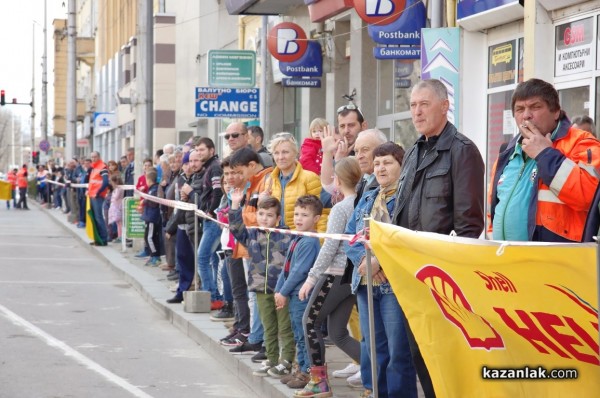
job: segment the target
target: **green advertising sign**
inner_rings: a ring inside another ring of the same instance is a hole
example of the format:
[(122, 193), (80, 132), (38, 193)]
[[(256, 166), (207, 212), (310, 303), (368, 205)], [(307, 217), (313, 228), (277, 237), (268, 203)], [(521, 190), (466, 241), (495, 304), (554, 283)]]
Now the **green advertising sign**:
[(231, 88), (251, 88), (255, 87), (256, 79), (256, 52), (247, 50), (210, 50), (208, 53), (208, 83), (210, 87)]
[(124, 225), (126, 237), (129, 238), (144, 238), (145, 222), (141, 218), (141, 214), (137, 210), (140, 203), (140, 199), (134, 198), (129, 197), (124, 199), (125, 204), (124, 209), (124, 213), (125, 225)]

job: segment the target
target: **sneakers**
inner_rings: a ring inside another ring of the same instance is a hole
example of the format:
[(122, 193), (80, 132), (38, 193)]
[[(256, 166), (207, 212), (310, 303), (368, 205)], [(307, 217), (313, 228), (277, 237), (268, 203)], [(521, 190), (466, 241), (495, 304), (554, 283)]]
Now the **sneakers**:
[(221, 340), (221, 345), (232, 347), (241, 345), (248, 341), (247, 340), (249, 335), (249, 334), (242, 333), (240, 332), (228, 339)]
[(289, 375), (291, 372), (292, 367), (291, 363), (284, 359), (279, 363), (279, 364), (274, 367), (268, 370), (268, 374), (273, 377), (276, 378), (280, 378), (284, 376)]
[(311, 379), (309, 373), (299, 372), (296, 376), (295, 378), (294, 378), (286, 384), (289, 388), (296, 389), (302, 389), (309, 383), (310, 379)]
[(147, 266), (156, 267), (160, 264), (161, 260), (160, 257), (156, 256), (153, 256), (148, 259), (144, 265)]
[(362, 388), (363, 386), (361, 377), (361, 373), (360, 371), (358, 372), (352, 376), (348, 377), (346, 380), (349, 385), (354, 388)]
[(134, 255), (136, 256), (133, 257), (140, 258), (144, 258), (149, 256), (149, 252), (148, 254), (145, 249), (142, 249), (141, 251)]
[(264, 377), (268, 376), (268, 371), (276, 365), (270, 361), (267, 360), (262, 363), (260, 368), (254, 371), (253, 370), (253, 375), (256, 376), (260, 377)]
[(344, 369), (338, 370), (332, 372), (332, 376), (336, 378), (347, 378), (356, 374), (356, 373), (360, 371), (360, 365), (353, 363), (348, 364)]
[(85, 228), (86, 226), (87, 225), (83, 222), (79, 221), (76, 226), (78, 227), (76, 228)]
[(179, 285), (179, 283), (174, 283), (169, 286), (169, 290), (172, 292), (177, 292)]
[(233, 337), (238, 334), (238, 330), (229, 330), (229, 334), (220, 340), (220, 342), (231, 339)]
[(172, 281), (178, 280), (179, 278), (179, 272), (176, 270), (174, 270), (167, 274), (167, 280)]
[(232, 303), (230, 302), (225, 302), (222, 308), (217, 312), (213, 315), (211, 313), (210, 318), (211, 321), (222, 322), (231, 321), (235, 320), (235, 317), (232, 308)]
[(213, 300), (215, 301), (211, 301), (211, 311), (219, 310), (224, 307), (223, 306), (224, 304), (222, 300)]
[(282, 376), (279, 380), (281, 383), (286, 385), (291, 381), (298, 376), (299, 373), (301, 373), (299, 366), (297, 362), (294, 362), (292, 366), (292, 370), (290, 374), (285, 376)]
[(259, 343), (253, 344), (246, 341), (240, 345), (234, 347), (229, 350), (229, 352), (234, 353), (256, 352), (260, 350), (262, 346), (262, 343)]
[(259, 363), (267, 359), (265, 346), (262, 346), (259, 351), (258, 353), (253, 356), (252, 355), (251, 361), (255, 363)]

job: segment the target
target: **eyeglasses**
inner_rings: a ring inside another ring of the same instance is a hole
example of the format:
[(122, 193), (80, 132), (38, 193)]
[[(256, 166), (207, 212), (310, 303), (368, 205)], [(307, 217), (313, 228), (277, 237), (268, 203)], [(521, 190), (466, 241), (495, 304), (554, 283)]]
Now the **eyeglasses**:
[(294, 143), (297, 143), (293, 134), (288, 132), (281, 132), (276, 134), (271, 138), (276, 139), (283, 139), (288, 140)]
[(247, 133), (231, 133), (233, 134), (228, 134), (224, 135), (225, 140), (229, 140), (229, 138), (237, 139), (240, 135), (244, 135)]
[(351, 111), (356, 111), (364, 120), (364, 117), (359, 107), (352, 103), (349, 104), (341, 106), (337, 109), (337, 113), (338, 115), (343, 112), (348, 110)]

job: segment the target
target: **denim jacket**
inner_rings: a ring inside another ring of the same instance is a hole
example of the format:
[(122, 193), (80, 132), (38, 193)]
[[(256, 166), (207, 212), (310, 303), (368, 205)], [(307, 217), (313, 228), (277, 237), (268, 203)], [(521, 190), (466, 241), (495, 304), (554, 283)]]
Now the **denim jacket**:
[[(353, 235), (360, 231), (364, 228), (364, 218), (369, 217), (375, 200), (381, 188), (379, 187), (367, 192), (362, 196), (350, 218), (346, 227), (345, 233)], [(351, 285), (352, 293), (355, 295), (362, 277), (358, 273), (358, 268), (366, 253), (365, 247), (363, 243), (357, 242), (351, 245), (345, 240), (344, 247), (348, 259), (354, 264), (354, 268)], [(380, 285), (379, 286), (383, 294), (394, 294), (388, 282)], [(396, 195), (393, 195), (387, 203), (388, 211), (391, 215), (394, 207)]]

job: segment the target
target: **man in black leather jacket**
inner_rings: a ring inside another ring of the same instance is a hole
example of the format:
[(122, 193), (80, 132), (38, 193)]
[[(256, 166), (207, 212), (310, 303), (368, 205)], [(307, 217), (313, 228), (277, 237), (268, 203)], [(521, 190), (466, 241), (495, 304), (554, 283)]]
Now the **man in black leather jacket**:
[[(447, 115), (449, 103), (446, 87), (437, 78), (420, 82), (412, 89), (410, 105), (413, 124), (420, 137), (404, 158), (403, 170), (392, 219), (395, 224), (413, 230), (449, 234), (453, 231), (459, 236), (478, 238), (484, 229), (484, 178), (485, 168), (480, 152), (473, 142), (457, 131), (456, 127), (448, 121)], [(409, 333), (413, 358), (426, 398), (434, 397), (435, 393), (428, 373), (412, 333)]]

